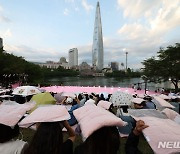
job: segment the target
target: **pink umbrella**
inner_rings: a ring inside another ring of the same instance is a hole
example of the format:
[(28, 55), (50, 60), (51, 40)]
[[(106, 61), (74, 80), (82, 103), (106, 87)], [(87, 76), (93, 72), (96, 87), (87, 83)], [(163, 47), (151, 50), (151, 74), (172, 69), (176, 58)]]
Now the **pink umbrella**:
[(65, 96), (75, 98), (77, 96), (73, 93), (67, 92), (63, 92), (61, 96)]

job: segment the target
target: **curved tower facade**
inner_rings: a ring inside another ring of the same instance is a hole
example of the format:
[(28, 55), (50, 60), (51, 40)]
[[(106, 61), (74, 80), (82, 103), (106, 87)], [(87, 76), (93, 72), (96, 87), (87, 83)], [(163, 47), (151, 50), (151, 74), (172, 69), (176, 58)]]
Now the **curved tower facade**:
[(104, 67), (104, 53), (103, 44), (102, 27), (100, 11), (100, 6), (98, 1), (97, 3), (95, 18), (94, 31), (93, 39), (92, 56), (92, 65), (95, 69), (100, 70), (102, 70)]

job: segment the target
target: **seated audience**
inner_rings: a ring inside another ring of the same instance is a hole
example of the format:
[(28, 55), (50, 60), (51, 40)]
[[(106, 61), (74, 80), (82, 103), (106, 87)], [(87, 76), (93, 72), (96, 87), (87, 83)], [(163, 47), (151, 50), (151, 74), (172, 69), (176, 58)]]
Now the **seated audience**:
[(105, 100), (103, 101), (107, 100), (105, 99), (103, 94), (100, 94), (100, 100)]
[(146, 106), (143, 108), (150, 109), (156, 109), (156, 105), (152, 102), (152, 98), (150, 97), (146, 97), (144, 98), (146, 101)]
[(85, 105), (90, 105), (95, 104), (95, 100), (94, 100), (92, 95), (89, 95), (89, 99), (85, 102)]
[(112, 95), (113, 94), (108, 94), (108, 99), (107, 97), (106, 101), (109, 101)]
[(96, 131), (86, 139), (86, 141), (77, 147), (76, 148), (74, 154), (116, 154), (119, 148), (120, 142), (119, 133), (116, 127), (114, 126), (109, 127), (107, 126), (108, 127), (103, 127), (99, 129)]
[(16, 137), (20, 134), (19, 131), (19, 126), (17, 125), (14, 126), (14, 128), (10, 128), (12, 127), (6, 125), (0, 124), (0, 153), (3, 154), (18, 154), (23, 153), (22, 149), (26, 146), (27, 146), (27, 142), (22, 141), (22, 140), (17, 139), (13, 139)]
[(132, 132), (130, 133), (126, 142), (125, 146), (125, 150), (126, 154), (139, 154), (141, 153), (137, 146), (138, 146), (139, 140), (139, 136), (142, 132), (142, 131), (149, 126), (145, 125), (144, 121), (140, 120), (136, 122), (136, 125)]
[[(85, 142), (75, 148), (74, 154), (117, 154), (120, 144), (120, 140), (119, 133), (116, 127), (114, 126), (105, 126), (107, 127), (103, 127), (97, 130), (86, 139)], [(139, 152), (138, 148), (137, 147), (139, 140), (139, 135), (141, 134), (142, 130), (148, 127), (149, 126), (145, 125), (144, 121), (140, 120), (136, 122), (136, 126), (130, 134), (126, 143), (125, 150), (127, 154), (135, 154)]]
[[(28, 147), (24, 150), (25, 152), (25, 154), (73, 154), (73, 143), (75, 139), (75, 134), (74, 130), (70, 127), (67, 121), (62, 121), (64, 122), (44, 122), (40, 123), (34, 136), (31, 142)], [(63, 141), (63, 137), (62, 130), (63, 126), (67, 129), (69, 136), (69, 137), (64, 143)]]
[(80, 106), (83, 106), (86, 100), (82, 95), (83, 94), (79, 94), (78, 97), (78, 98), (80, 102)]

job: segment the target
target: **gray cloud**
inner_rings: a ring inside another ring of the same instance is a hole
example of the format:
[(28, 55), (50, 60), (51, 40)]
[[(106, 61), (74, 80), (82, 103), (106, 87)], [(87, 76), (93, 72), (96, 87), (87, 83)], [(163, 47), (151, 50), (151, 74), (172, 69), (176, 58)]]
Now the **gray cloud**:
[(82, 0), (82, 2), (81, 2), (83, 7), (87, 12), (91, 11), (94, 7), (86, 2), (88, 1), (86, 0)]
[(4, 23), (3, 22), (7, 23), (11, 22), (11, 20), (3, 14), (3, 8), (0, 4), (0, 23)]
[(3, 22), (8, 23), (12, 21), (7, 17), (2, 14), (0, 14), (0, 22)]

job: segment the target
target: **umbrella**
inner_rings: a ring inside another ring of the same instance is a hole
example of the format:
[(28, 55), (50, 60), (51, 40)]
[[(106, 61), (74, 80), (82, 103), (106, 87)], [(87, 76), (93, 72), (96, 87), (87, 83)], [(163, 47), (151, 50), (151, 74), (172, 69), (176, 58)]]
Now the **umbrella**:
[(140, 104), (144, 101), (146, 100), (139, 98), (134, 98), (130, 101), (137, 104)]
[(39, 105), (54, 104), (56, 103), (56, 101), (54, 97), (48, 92), (44, 92), (46, 93), (40, 93), (33, 96), (30, 101), (32, 101), (36, 102), (36, 105), (31, 111), (35, 110)]
[(113, 106), (130, 105), (131, 103), (131, 101), (133, 97), (131, 94), (119, 91), (117, 91), (113, 93), (111, 97), (110, 102), (111, 102), (115, 105)]
[(62, 93), (57, 93), (59, 94), (55, 94), (54, 97), (58, 103), (61, 103), (66, 97), (67, 96), (62, 96)]
[(159, 96), (159, 97), (165, 100), (167, 99), (168, 101), (170, 98), (170, 97), (166, 95), (162, 94), (160, 95)]
[(63, 92), (61, 96), (66, 96), (74, 98), (77, 96), (73, 93), (69, 92)]
[(36, 94), (41, 93), (39, 89), (34, 86), (21, 86), (19, 87), (18, 87), (14, 89), (12, 94), (17, 95), (23, 96), (27, 96)]

